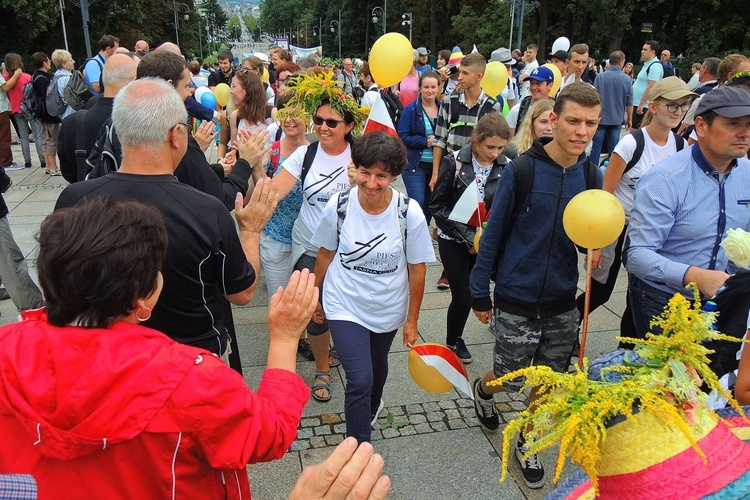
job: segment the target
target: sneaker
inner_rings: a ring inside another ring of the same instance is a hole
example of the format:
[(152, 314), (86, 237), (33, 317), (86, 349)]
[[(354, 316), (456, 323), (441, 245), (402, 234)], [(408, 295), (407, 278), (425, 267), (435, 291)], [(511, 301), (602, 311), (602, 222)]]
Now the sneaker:
[(519, 437), (515, 450), (515, 455), (521, 466), (523, 475), (524, 481), (529, 488), (536, 489), (541, 488), (544, 484), (545, 479), (544, 474), (544, 469), (539, 459), (537, 454), (530, 455), (526, 458), (523, 458), (529, 449), (522, 437)]
[(492, 396), (488, 399), (480, 395), (479, 389), (479, 385), (481, 382), (481, 378), (477, 378), (473, 384), (474, 406), (476, 415), (482, 427), (487, 431), (494, 432), (498, 430), (499, 426), (499, 417)]
[(22, 170), (25, 168), (24, 167), (14, 162), (9, 165), (10, 166), (5, 167), (5, 170), (8, 171), (15, 171)]
[(437, 288), (440, 290), (445, 290), (449, 289), (449, 282), (447, 278), (443, 272), (437, 282)]
[(384, 402), (382, 398), (381, 398), (376, 412), (373, 415), (371, 419), (371, 428), (375, 428), (377, 424), (377, 421), (381, 412), (383, 411), (384, 407)]
[(468, 350), (464, 341), (460, 336), (457, 340), (456, 345), (454, 351), (462, 363), (466, 364), (471, 363), (473, 358)]
[(45, 169), (45, 173), (51, 176), (60, 176), (62, 175), (59, 169), (60, 168), (56, 169)]
[(32, 163), (30, 162), (26, 162), (24, 167), (27, 168), (32, 168)]
[(0, 301), (10, 299), (10, 296), (4, 286), (0, 285)]

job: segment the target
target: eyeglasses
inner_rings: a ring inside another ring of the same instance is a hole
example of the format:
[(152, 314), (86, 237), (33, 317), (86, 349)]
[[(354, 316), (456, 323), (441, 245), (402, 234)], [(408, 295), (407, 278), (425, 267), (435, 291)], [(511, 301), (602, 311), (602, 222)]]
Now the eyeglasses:
[(321, 126), (324, 122), (328, 128), (336, 128), (339, 124), (344, 122), (344, 120), (329, 119), (325, 119), (317, 115), (312, 117), (314, 125)]
[(687, 102), (682, 104), (674, 103), (661, 103), (661, 105), (665, 106), (668, 112), (672, 113), (676, 113), (678, 111), (686, 112), (691, 108), (691, 103)]
[(170, 134), (176, 127), (177, 127), (181, 125), (185, 127), (185, 130), (189, 130), (189, 124), (182, 122), (178, 122), (169, 129)]

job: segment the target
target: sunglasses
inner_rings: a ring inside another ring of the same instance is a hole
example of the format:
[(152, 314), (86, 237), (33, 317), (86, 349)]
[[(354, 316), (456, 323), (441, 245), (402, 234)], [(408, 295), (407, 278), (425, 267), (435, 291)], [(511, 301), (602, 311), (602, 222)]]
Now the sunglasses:
[(329, 119), (325, 119), (317, 115), (312, 117), (313, 122), (316, 126), (320, 126), (325, 123), (328, 128), (336, 128), (339, 124), (344, 122), (344, 120)]

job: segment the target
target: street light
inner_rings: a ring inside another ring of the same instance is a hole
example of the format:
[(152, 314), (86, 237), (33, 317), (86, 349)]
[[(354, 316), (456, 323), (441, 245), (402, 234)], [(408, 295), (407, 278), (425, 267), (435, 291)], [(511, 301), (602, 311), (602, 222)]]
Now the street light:
[(412, 41), (412, 31), (413, 19), (413, 15), (411, 12), (407, 12), (402, 15), (402, 19), (404, 19), (402, 22), (402, 26), (406, 26), (408, 23), (409, 29), (409, 38), (410, 44)]
[(384, 9), (378, 6), (377, 6), (372, 9), (372, 23), (377, 24), (379, 20), (378, 16), (378, 12), (383, 18), (383, 34), (385, 34), (385, 20)]
[(338, 29), (338, 58), (341, 59), (341, 9), (338, 12), (338, 21), (334, 20), (330, 22), (330, 29), (333, 34)]
[[(178, 26), (179, 28), (178, 13), (179, 7), (185, 7), (186, 11), (189, 12), (190, 8), (189, 6), (181, 2), (176, 2), (176, 0), (173, 0), (174, 21), (176, 38), (176, 43), (178, 47), (180, 45), (179, 40), (179, 35)], [(189, 19), (189, 17), (186, 13), (185, 20)]]
[(313, 36), (319, 36), (319, 44), (322, 48), (322, 30), (323, 32), (322, 25), (322, 18), (319, 18), (319, 23), (318, 25), (313, 27)]

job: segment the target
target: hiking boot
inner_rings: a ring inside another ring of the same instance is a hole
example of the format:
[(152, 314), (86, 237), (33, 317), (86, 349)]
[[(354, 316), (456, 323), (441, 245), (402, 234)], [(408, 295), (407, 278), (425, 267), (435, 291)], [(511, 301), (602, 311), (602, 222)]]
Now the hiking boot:
[(456, 342), (455, 348), (453, 349), (457, 356), (461, 361), (462, 363), (466, 364), (471, 363), (473, 358), (468, 350), (464, 341), (460, 336)]
[(539, 459), (537, 454), (531, 455), (524, 459), (524, 455), (528, 452), (529, 448), (524, 439), (519, 436), (515, 450), (515, 455), (521, 466), (525, 484), (532, 489), (538, 489), (543, 486), (545, 480), (543, 467)]
[(499, 417), (492, 396), (488, 399), (480, 394), (480, 390), (481, 378), (477, 378), (473, 384), (474, 406), (476, 415), (482, 427), (487, 431), (494, 432), (498, 430), (500, 424), (499, 421)]

